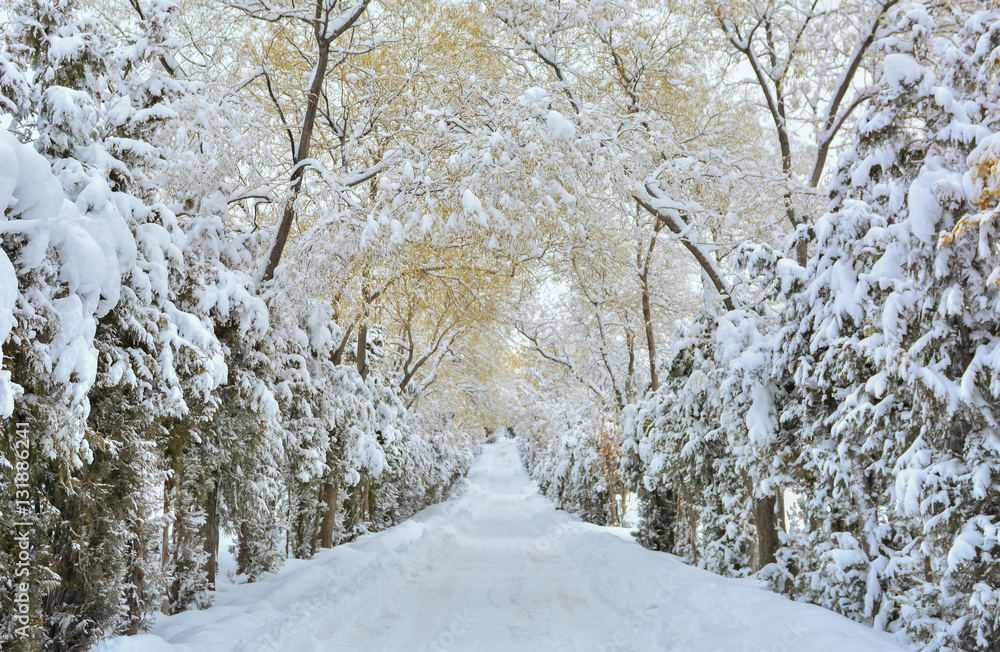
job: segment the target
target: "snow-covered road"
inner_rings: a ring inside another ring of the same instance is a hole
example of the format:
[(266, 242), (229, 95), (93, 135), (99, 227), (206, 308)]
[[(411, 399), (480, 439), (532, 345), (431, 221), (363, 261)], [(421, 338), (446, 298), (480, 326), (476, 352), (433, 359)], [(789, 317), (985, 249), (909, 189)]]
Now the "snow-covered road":
[(510, 652), (521, 650), (569, 651), (856, 652), (903, 650), (888, 637), (816, 607), (794, 603), (743, 581), (729, 580), (683, 565), (668, 555), (647, 551), (612, 529), (589, 525), (553, 508), (524, 473), (513, 441), (487, 446), (471, 470), (461, 495), (424, 511), (398, 527), (319, 554), (313, 561), (291, 561), (281, 572), (252, 585), (225, 585), (213, 608), (160, 619), (150, 634), (113, 640), (98, 649), (102, 652), (358, 652), (462, 650)]

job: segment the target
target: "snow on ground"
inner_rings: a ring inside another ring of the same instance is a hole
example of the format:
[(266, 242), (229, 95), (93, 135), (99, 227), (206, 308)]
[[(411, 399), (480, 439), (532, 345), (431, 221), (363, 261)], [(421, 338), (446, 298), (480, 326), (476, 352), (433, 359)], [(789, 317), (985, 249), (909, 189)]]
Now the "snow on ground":
[(671, 556), (645, 550), (617, 530), (589, 525), (557, 509), (540, 494), (521, 466), (512, 440), (486, 446), (470, 472), (464, 490), (455, 498), (425, 510), (399, 526), (319, 554), (312, 561), (290, 561), (281, 572), (248, 586), (224, 583), (213, 608), (160, 618), (150, 634), (111, 640), (98, 648), (99, 652), (362, 652), (467, 650), (509, 652), (523, 650), (621, 652), (633, 651), (750, 652), (889, 652), (903, 649), (889, 637), (817, 607), (795, 603), (744, 581), (727, 579), (684, 565)]

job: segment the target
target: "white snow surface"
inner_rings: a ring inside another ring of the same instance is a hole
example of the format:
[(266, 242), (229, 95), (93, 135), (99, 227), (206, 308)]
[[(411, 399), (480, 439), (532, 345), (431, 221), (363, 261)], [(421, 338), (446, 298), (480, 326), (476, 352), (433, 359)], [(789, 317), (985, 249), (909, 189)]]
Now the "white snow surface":
[(312, 561), (290, 561), (281, 571), (254, 584), (223, 585), (213, 608), (158, 619), (150, 634), (113, 639), (96, 648), (101, 652), (300, 652), (334, 649), (338, 652), (462, 650), (509, 652), (521, 650), (576, 651), (820, 652), (905, 650), (888, 636), (815, 606), (794, 603), (743, 580), (726, 579), (685, 565), (672, 556), (642, 549), (620, 528), (598, 528), (554, 508), (523, 471), (514, 442), (507, 440), (485, 447), (458, 496), (423, 511), (398, 526), (317, 555)]

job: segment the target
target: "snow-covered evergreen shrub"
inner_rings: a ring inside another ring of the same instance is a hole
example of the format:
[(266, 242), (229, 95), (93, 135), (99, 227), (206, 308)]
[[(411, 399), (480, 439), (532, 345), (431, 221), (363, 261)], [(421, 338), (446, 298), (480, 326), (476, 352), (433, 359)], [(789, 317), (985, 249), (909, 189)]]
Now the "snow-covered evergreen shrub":
[[(140, 631), (161, 608), (173, 612), (209, 603), (221, 530), (236, 535), (239, 570), (251, 579), (281, 564), (296, 524), (291, 503), (309, 494), (309, 528), (319, 519), (318, 481), (335, 482), (343, 494), (367, 476), (376, 480), (376, 510), (366, 509), (358, 529), (387, 527), (441, 496), (468, 464), (468, 440), (459, 435), (438, 442), (439, 429), (410, 435), (410, 416), (390, 388), (373, 373), (366, 382), (354, 367), (333, 365), (331, 353), (340, 334), (329, 306), (279, 281), (259, 289), (252, 278), (261, 237), (247, 233), (228, 212), (226, 171), (198, 176), (198, 184), (178, 183), (184, 164), (211, 159), (191, 136), (224, 111), (213, 98), (197, 97), (198, 85), (173, 78), (169, 22), (176, 9), (168, 1), (134, 5), (138, 18), (114, 36), (73, 0), (26, 0), (14, 4), (0, 57), (0, 110), (11, 129), (0, 130), (0, 343), (4, 356), (0, 377), (0, 485), (30, 487), (28, 500), (6, 491), (0, 498), (0, 646), (22, 644), (56, 650), (85, 648), (110, 635)], [(19, 533), (26, 522), (31, 541), (32, 618), (23, 631), (13, 608)], [(28, 423), (30, 476), (21, 478), (18, 423)]]
[[(49, 161), (32, 164), (24, 152), (12, 152), (11, 160), (24, 160), (12, 170), (46, 194), (45, 205), (8, 204), (7, 253), (18, 261), (24, 336), (15, 344), (26, 348), (14, 356), (15, 380), (24, 392), (20, 405), (49, 406), (21, 416), (36, 434), (38, 446), (34, 456), (42, 518), (36, 531), (47, 533), (36, 566), (53, 574), (35, 579), (46, 594), (41, 611), (48, 645), (57, 650), (87, 644), (110, 632), (137, 629), (163, 588), (152, 535), (158, 526), (156, 493), (163, 482), (154, 442), (161, 418), (186, 412), (175, 355), (181, 341), (202, 339), (203, 331), (195, 319), (178, 309), (170, 282), (183, 268), (183, 234), (171, 211), (143, 199), (149, 195), (141, 167), (151, 147), (146, 140), (170, 111), (161, 104), (174, 89), (142, 65), (159, 44), (153, 37), (118, 48), (100, 24), (71, 3), (27, 2), (17, 4), (7, 43), (13, 57), (5, 62), (7, 71), (33, 69), (29, 87), (9, 100), (21, 128), (35, 134), (35, 146)], [(47, 351), (36, 346), (46, 339), (56, 345)], [(52, 329), (48, 338), (36, 329)]]
[(732, 334), (720, 328), (719, 319), (707, 312), (694, 321), (680, 323), (675, 334), (668, 364), (663, 369), (661, 388), (627, 410), (625, 422), (624, 465), (640, 499), (640, 519), (637, 537), (644, 546), (677, 554), (690, 562), (718, 573), (745, 575), (752, 565), (753, 545), (747, 490), (736, 467), (738, 459), (721, 424), (729, 366), (724, 358)]
[[(734, 312), (706, 323), (695, 362), (677, 353), (691, 347), (681, 332), (662, 389), (629, 411), (626, 469), (635, 481), (673, 493), (705, 482), (677, 471), (677, 463), (701, 453), (705, 437), (717, 437), (723, 476), (736, 488), (741, 477), (774, 493), (788, 491), (788, 526), (776, 564), (761, 571), (781, 591), (897, 633), (921, 648), (937, 650), (991, 649), (996, 643), (996, 504), (989, 487), (996, 472), (997, 332), (996, 156), (997, 62), (1000, 57), (1000, 15), (973, 2), (963, 14), (912, 2), (900, 5), (892, 37), (883, 42), (874, 95), (857, 120), (853, 145), (842, 157), (833, 182), (828, 213), (793, 236), (788, 258), (764, 246), (746, 248), (744, 261), (764, 287), (755, 312)], [(680, 520), (672, 510), (647, 497), (643, 534), (650, 545), (677, 544), (665, 533)], [(804, 238), (811, 253), (804, 268), (791, 257)], [(752, 524), (752, 514), (727, 510), (736, 528)], [(712, 541), (723, 535), (702, 530)]]
[(538, 484), (541, 491), (563, 509), (578, 514), (586, 520), (602, 525), (615, 524), (620, 509), (611, 503), (618, 496), (610, 496), (609, 483), (620, 487), (617, 459), (609, 466), (601, 436), (601, 416), (588, 401), (574, 406), (532, 395), (530, 408), (524, 408), (515, 427), (518, 434), (516, 440), (523, 461), (530, 475)]
[(833, 188), (832, 212), (817, 224), (818, 253), (810, 263), (811, 347), (830, 361), (809, 375), (825, 382), (835, 370), (840, 402), (825, 419), (837, 448), (838, 474), (830, 479), (849, 493), (858, 547), (867, 556), (865, 590), (857, 596), (863, 615), (882, 627), (905, 630), (916, 641), (935, 649), (965, 649), (997, 645), (995, 568), (997, 504), (989, 497), (989, 478), (996, 473), (996, 406), (1000, 393), (996, 369), (997, 291), (989, 279), (998, 265), (994, 228), (989, 222), (962, 234), (963, 219), (977, 212), (970, 162), (996, 127), (991, 121), (999, 99), (995, 64), (1000, 56), (1000, 15), (995, 9), (971, 14), (953, 38), (934, 38), (936, 20), (949, 21), (950, 16), (914, 5), (904, 16), (900, 41), (883, 59), (880, 93), (858, 121), (856, 150), (842, 160)]

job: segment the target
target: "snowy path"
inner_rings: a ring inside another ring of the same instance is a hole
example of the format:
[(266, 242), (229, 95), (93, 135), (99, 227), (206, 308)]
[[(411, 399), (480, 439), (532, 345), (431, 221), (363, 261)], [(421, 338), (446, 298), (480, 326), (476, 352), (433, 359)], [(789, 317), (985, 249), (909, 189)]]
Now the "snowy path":
[(589, 525), (558, 511), (540, 495), (522, 469), (512, 441), (488, 446), (470, 471), (468, 484), (461, 496), (428, 509), (399, 526), (318, 555), (314, 561), (291, 561), (281, 572), (253, 585), (225, 586), (213, 608), (160, 619), (151, 634), (114, 640), (97, 649), (103, 652), (356, 652), (462, 650), (509, 652), (524, 650), (566, 651), (853, 652), (904, 650), (885, 636), (819, 608), (797, 604), (741, 581), (725, 579), (684, 565), (666, 555), (647, 551), (607, 529)]

